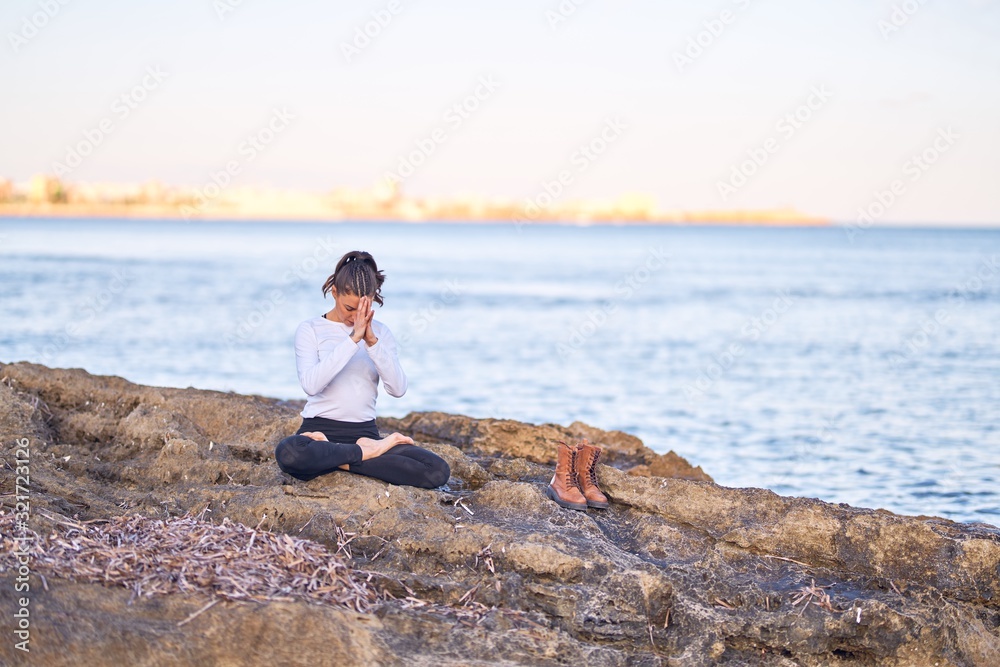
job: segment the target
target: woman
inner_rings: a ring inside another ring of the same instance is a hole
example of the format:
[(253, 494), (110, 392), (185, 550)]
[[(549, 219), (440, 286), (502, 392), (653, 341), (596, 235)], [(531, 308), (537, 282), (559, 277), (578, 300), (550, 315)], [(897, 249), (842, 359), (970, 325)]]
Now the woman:
[(350, 251), (343, 256), (322, 288), (324, 296), (332, 294), (334, 307), (325, 314), (303, 321), (295, 332), (296, 363), (299, 380), (308, 397), (297, 433), (282, 440), (276, 447), (275, 457), (280, 469), (296, 478), (306, 480), (341, 469), (400, 485), (435, 488), (446, 483), (450, 475), (449, 465), (436, 454), (414, 445), (412, 438), (396, 433), (381, 439), (375, 420), (375, 409), (380, 377), (387, 393), (398, 398), (406, 392), (407, 380), (398, 360), (395, 339), (386, 325), (374, 319), (373, 303), (384, 304), (380, 291), (385, 278), (368, 252)]

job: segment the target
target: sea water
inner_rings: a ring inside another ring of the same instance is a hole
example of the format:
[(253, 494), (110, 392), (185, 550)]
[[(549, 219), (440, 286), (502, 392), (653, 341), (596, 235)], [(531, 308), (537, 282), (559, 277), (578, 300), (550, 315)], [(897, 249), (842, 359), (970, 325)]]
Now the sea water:
[(410, 385), (406, 396), (379, 398), (379, 414), (397, 416), (422, 409), (563, 425), (576, 421), (635, 434), (657, 452), (673, 450), (726, 486), (770, 488), (779, 493), (960, 520), (1000, 523), (1000, 230), (792, 228), (729, 226), (670, 226), (354, 223), (214, 222), (10, 219), (0, 221), (0, 361), (24, 360), (115, 375), (143, 384), (214, 389), (304, 399), (294, 365), (293, 336), (298, 322), (329, 310), (320, 288), (343, 251), (371, 251), (387, 276), (376, 317), (393, 331)]

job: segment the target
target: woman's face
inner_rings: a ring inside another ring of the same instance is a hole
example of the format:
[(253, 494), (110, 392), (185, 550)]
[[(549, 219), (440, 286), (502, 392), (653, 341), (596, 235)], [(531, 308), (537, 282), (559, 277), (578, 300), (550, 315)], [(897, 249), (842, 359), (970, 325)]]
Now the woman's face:
[(335, 301), (334, 310), (336, 319), (350, 326), (353, 326), (360, 299), (357, 295), (346, 294), (338, 295), (335, 286), (331, 291)]

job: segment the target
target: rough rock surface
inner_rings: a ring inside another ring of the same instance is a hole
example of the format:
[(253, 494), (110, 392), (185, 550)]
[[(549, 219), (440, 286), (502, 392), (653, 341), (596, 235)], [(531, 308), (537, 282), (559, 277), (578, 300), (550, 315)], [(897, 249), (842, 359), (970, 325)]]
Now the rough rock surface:
[[(658, 456), (633, 437), (576, 423), (566, 428), (427, 412), (378, 421), (383, 433), (400, 430), (447, 459), (454, 473), (447, 487), (437, 490), (397, 487), (340, 471), (303, 484), (279, 472), (272, 447), (299, 426), (298, 404), (221, 392), (140, 386), (119, 378), (23, 363), (0, 364), (0, 439), (5, 453), (0, 500), (6, 513), (13, 508), (15, 441), (30, 439), (31, 525), (40, 534), (53, 529), (49, 514), (85, 521), (132, 514), (156, 517), (201, 513), (320, 542), (337, 550), (339, 533), (353, 534), (350, 565), (384, 575), (379, 584), (386, 593), (461, 608), (473, 602), (494, 610), (470, 624), (438, 611), (385, 601), (367, 615), (305, 602), (219, 603), (182, 626), (177, 625), (212, 599), (209, 594), (131, 598), (126, 589), (54, 578), (31, 586), (32, 650), (29, 659), (15, 649), (9, 631), (0, 645), (0, 663), (42, 665), (302, 664), (317, 665), (914, 665), (1000, 665), (1000, 529), (983, 524), (971, 525), (777, 495), (766, 490), (719, 487), (677, 455)], [(585, 437), (607, 449), (598, 480), (612, 502), (610, 509), (580, 512), (561, 509), (543, 495), (552, 471), (554, 440)], [(0, 605), (7, 611), (15, 606), (14, 572), (0, 571)]]

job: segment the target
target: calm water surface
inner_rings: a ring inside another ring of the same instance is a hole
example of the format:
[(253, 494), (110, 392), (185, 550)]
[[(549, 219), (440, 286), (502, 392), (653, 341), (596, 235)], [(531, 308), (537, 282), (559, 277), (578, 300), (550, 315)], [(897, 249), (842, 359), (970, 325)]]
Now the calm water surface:
[(575, 420), (633, 433), (656, 451), (674, 450), (727, 486), (749, 486), (906, 513), (1000, 524), (1000, 230), (871, 229), (850, 240), (843, 229), (569, 226), (354, 224), (35, 220), (0, 220), (0, 357), (116, 375), (144, 384), (227, 390), (301, 399), (291, 341), (298, 322), (328, 310), (319, 288), (342, 253), (355, 248), (371, 251), (387, 274), (384, 306), (375, 313), (401, 339), (401, 360), (411, 382), (401, 399), (380, 396), (379, 414), (401, 416), (414, 409), (567, 424)]

